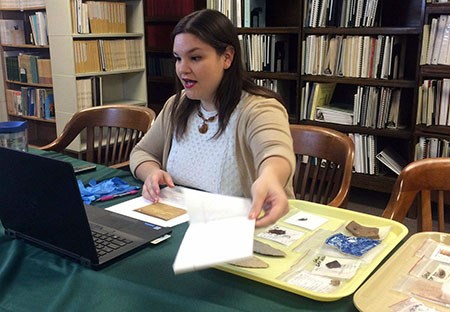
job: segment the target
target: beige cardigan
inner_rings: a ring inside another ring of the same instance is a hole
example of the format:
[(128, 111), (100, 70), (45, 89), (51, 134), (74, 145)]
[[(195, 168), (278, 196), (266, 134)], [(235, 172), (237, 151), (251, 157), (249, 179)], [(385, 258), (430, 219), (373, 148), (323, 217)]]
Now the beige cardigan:
[[(291, 166), (291, 174), (284, 188), (289, 198), (294, 198), (292, 182), (295, 165), (295, 156), (293, 152), (293, 143), (289, 128), (288, 115), (284, 106), (275, 99), (252, 95), (244, 92), (241, 99), (242, 109), (237, 121), (236, 132), (237, 143), (235, 152), (240, 173), (240, 178), (244, 196), (251, 198), (251, 187), (257, 176), (258, 168), (265, 159), (272, 156), (280, 156), (285, 158)], [(173, 103), (174, 95), (167, 102), (150, 129), (132, 151), (130, 157), (130, 170), (135, 175), (136, 168), (142, 163), (148, 161), (156, 162), (165, 170), (174, 132), (170, 120), (170, 113)]]

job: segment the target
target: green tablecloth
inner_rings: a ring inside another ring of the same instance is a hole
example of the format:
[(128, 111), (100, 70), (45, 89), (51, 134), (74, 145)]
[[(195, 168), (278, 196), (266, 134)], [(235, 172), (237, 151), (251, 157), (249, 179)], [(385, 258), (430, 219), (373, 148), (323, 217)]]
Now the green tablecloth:
[[(99, 271), (94, 271), (59, 256), (18, 240), (12, 240), (0, 234), (0, 310), (11, 311), (209, 311), (314, 311), (318, 310), (335, 311), (355, 311), (351, 296), (334, 302), (319, 302), (215, 269), (210, 269), (178, 275), (173, 275), (172, 264), (188, 224), (182, 224), (173, 229), (172, 238), (158, 245), (146, 248)], [(140, 184), (128, 172), (99, 166), (96, 171), (83, 174), (78, 177), (85, 182), (93, 178), (99, 180), (119, 176), (129, 183)], [(50, 152), (32, 151), (78, 164), (83, 162), (63, 155)], [(129, 197), (101, 203), (103, 207), (114, 204)]]

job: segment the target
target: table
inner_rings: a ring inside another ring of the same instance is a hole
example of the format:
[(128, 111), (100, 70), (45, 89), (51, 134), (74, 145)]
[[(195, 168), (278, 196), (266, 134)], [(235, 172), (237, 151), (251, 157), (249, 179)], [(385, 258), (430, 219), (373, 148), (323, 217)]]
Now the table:
[[(181, 224), (173, 228), (172, 238), (158, 245), (146, 248), (99, 271), (89, 269), (69, 260), (19, 240), (11, 240), (3, 235), (3, 229), (0, 230), (0, 310), (15, 311), (195, 311), (320, 311), (356, 311), (351, 296), (332, 302), (319, 302), (215, 269), (209, 269), (177, 275), (173, 274), (172, 265), (180, 243), (187, 228), (187, 224)], [(113, 169), (98, 165), (96, 171), (77, 176), (84, 182), (94, 178), (100, 180), (117, 176), (132, 184), (140, 184), (126, 171)], [(52, 152), (31, 151), (37, 153), (79, 164), (83, 161)], [(103, 207), (115, 204), (131, 197), (98, 204)]]

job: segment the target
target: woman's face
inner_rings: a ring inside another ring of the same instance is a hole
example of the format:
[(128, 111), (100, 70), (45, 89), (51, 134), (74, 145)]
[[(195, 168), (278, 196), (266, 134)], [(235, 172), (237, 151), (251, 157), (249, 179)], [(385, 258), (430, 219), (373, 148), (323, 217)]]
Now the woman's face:
[(211, 46), (204, 42), (194, 35), (187, 33), (182, 33), (175, 36), (173, 49), (173, 53), (176, 60), (176, 71), (177, 75), (184, 87), (188, 98), (195, 100), (200, 100), (203, 106), (207, 110), (215, 110), (214, 96), (223, 76), (225, 69), (229, 68), (232, 62), (234, 50), (230, 47), (222, 55), (218, 55), (215, 49)]

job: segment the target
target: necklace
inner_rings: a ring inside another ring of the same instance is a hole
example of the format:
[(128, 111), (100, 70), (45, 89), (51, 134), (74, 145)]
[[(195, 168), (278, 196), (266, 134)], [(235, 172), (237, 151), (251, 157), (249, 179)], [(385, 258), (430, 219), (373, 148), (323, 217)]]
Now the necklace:
[(199, 107), (198, 111), (198, 115), (202, 120), (203, 121), (201, 125), (198, 128), (198, 129), (201, 134), (205, 134), (208, 130), (209, 126), (208, 125), (209, 122), (213, 122), (217, 116), (219, 114), (217, 113), (209, 118), (205, 118)]

